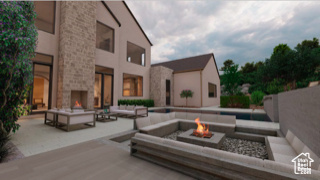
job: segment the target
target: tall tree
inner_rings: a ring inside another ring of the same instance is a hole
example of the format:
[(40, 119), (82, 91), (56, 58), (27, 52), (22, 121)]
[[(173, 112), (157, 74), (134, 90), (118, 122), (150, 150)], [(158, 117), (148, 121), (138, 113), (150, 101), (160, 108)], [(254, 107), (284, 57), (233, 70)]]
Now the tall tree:
[(224, 84), (224, 91), (227, 92), (228, 95), (234, 95), (236, 94), (241, 90), (238, 88), (240, 80), (239, 76), (240, 74), (238, 70), (238, 65), (232, 65), (232, 66), (225, 68), (223, 76), (222, 76)]
[(4, 128), (7, 132), (18, 130), (19, 126), (16, 122), (22, 114), (24, 109), (22, 106), (27, 95), (33, 78), (32, 71), (32, 64), (30, 60), (33, 56), (36, 48), (37, 32), (34, 22), (36, 15), (33, 2), (27, 1), (1, 1), (0, 4), (0, 45), (1, 60), (0, 63), (0, 107), (1, 105), (0, 114), (0, 126)]
[(226, 60), (226, 62), (225, 60), (223, 64), (225, 65), (222, 67), (221, 67), (220, 71), (225, 71), (225, 69), (230, 67), (234, 65), (234, 64), (233, 60), (229, 59)]

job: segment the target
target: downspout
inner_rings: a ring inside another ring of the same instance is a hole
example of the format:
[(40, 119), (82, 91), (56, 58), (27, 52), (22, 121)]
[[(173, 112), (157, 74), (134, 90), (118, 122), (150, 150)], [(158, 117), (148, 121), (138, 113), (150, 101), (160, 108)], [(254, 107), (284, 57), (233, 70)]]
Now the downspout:
[(201, 102), (201, 108), (203, 103), (202, 90), (202, 70), (200, 70), (200, 88)]

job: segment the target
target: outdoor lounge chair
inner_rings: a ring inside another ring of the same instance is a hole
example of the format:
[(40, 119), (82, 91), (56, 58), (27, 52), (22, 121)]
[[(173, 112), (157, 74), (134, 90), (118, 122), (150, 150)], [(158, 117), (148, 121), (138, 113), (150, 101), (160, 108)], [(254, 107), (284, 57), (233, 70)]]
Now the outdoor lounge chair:
[(124, 105), (119, 105), (121, 106), (112, 106), (110, 107), (110, 111), (111, 113), (115, 113), (119, 115), (126, 115), (128, 117), (133, 117), (135, 120), (138, 117), (144, 116), (148, 116), (148, 108), (143, 106), (139, 106), (129, 105), (128, 106)]

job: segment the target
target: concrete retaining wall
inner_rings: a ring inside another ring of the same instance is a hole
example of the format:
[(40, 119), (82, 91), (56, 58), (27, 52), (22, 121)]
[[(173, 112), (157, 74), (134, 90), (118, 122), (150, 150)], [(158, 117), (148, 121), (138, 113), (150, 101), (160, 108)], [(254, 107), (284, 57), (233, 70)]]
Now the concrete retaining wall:
[(289, 129), (293, 133), (303, 142), (320, 158), (320, 86), (316, 86), (307, 88), (295, 90), (278, 94), (279, 119), (280, 123), (280, 130), (285, 136)]
[(278, 103), (278, 95), (269, 95), (264, 97), (264, 109), (266, 112), (269, 118), (274, 122), (279, 122), (279, 118)]

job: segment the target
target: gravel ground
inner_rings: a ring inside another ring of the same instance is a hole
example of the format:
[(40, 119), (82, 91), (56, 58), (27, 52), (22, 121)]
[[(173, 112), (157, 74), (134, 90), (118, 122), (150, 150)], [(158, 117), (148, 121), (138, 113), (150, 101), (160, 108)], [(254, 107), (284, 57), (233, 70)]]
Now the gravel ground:
[(221, 150), (227, 151), (235, 153), (241, 154), (258, 158), (263, 159), (268, 159), (268, 157), (266, 147), (264, 143), (251, 141), (239, 139), (230, 138), (226, 138), (222, 145)]
[(176, 131), (171, 134), (164, 136), (163, 138), (167, 139), (176, 140), (177, 140), (177, 136), (180, 135), (180, 134), (186, 132), (184, 131), (179, 130), (177, 131)]
[[(239, 139), (230, 138), (226, 138), (222, 145), (221, 150), (245, 155), (262, 159), (268, 159), (268, 157), (266, 147), (264, 143), (251, 141)], [(180, 131), (180, 130), (173, 133), (163, 137), (163, 138), (167, 139), (176, 140), (178, 135), (184, 132), (186, 132), (185, 131)]]

